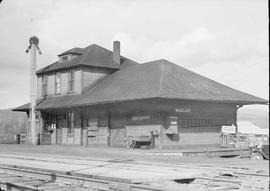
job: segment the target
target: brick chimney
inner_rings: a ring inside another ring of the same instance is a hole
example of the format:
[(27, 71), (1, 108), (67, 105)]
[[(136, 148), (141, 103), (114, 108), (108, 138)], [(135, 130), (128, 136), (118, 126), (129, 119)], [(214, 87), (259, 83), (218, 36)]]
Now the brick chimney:
[(121, 66), (120, 65), (120, 42), (118, 41), (114, 41), (113, 44), (113, 60), (114, 64)]

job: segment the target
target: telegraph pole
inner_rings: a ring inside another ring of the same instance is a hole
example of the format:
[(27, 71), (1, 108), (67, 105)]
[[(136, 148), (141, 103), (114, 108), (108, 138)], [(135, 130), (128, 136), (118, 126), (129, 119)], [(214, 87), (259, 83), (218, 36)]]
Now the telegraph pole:
[(36, 97), (37, 92), (37, 88), (36, 69), (36, 51), (37, 49), (40, 55), (41, 53), (41, 52), (38, 45), (39, 43), (39, 39), (36, 37), (34, 36), (29, 39), (29, 41), (30, 45), (26, 51), (27, 54), (30, 50), (30, 104), (29, 108), (30, 126), (30, 131), (31, 139), (30, 143), (33, 145), (37, 145), (38, 143), (38, 137), (36, 125), (36, 103), (37, 95)]

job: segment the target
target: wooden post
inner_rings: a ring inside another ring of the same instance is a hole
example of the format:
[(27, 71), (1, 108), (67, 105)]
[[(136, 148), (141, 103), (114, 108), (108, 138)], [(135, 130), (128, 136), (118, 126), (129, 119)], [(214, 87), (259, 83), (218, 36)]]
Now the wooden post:
[(41, 53), (41, 51), (40, 51), (38, 46), (39, 42), (39, 39), (38, 38), (34, 36), (29, 39), (29, 41), (30, 45), (26, 51), (27, 54), (30, 50), (30, 106), (29, 110), (30, 120), (30, 129), (31, 133), (30, 134), (31, 140), (31, 144), (36, 145), (38, 144), (38, 138), (37, 129), (36, 122), (37, 124), (36, 117), (36, 110), (35, 112), (36, 106), (36, 96), (37, 90), (36, 67), (36, 50), (38, 50), (40, 55)]
[(30, 99), (31, 103), (30, 114), (30, 119), (31, 137), (31, 144), (33, 145), (37, 145), (38, 141), (36, 125), (36, 110), (35, 112), (36, 104), (36, 83), (36, 73), (35, 75), (36, 69), (36, 46), (34, 45), (32, 45), (30, 49)]
[(236, 108), (236, 112), (235, 125), (236, 129), (235, 127), (236, 140), (237, 144), (236, 142), (237, 146), (238, 146), (239, 137), (238, 132), (239, 134), (238, 129), (237, 116), (238, 109), (242, 107), (244, 105), (237, 105)]
[(161, 149), (164, 148), (164, 130), (166, 122), (164, 120), (165, 118), (162, 112), (160, 112), (159, 115), (161, 119), (162, 122), (160, 128), (160, 132), (159, 136), (160, 140), (160, 146), (159, 146)]
[(235, 133), (238, 134), (238, 129), (237, 116), (238, 108), (239, 110), (242, 106), (243, 108), (243, 105), (237, 105), (236, 108), (236, 113), (235, 126), (236, 126)]

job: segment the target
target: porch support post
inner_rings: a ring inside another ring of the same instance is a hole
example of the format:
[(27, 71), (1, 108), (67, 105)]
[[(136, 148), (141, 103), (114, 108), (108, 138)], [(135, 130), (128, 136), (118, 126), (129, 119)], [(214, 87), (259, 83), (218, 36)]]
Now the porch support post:
[(237, 120), (238, 122), (238, 117), (237, 112), (238, 114), (238, 108), (239, 110), (242, 106), (243, 108), (243, 105), (237, 105), (236, 108), (236, 112), (235, 125), (236, 127), (235, 132), (237, 136), (238, 134), (238, 125)]
[(242, 107), (244, 105), (237, 105), (236, 108), (236, 112), (235, 125), (236, 129), (235, 127), (236, 141), (237, 148), (238, 146), (239, 136), (238, 132), (239, 133), (238, 129), (238, 125), (237, 120), (238, 119), (237, 115), (238, 109)]

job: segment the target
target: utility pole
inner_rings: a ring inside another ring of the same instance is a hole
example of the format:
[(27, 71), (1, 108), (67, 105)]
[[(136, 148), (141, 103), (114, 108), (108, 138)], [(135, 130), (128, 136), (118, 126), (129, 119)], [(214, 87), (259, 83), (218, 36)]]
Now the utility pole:
[(29, 109), (30, 125), (30, 131), (31, 139), (30, 143), (33, 145), (37, 145), (38, 143), (38, 137), (36, 125), (36, 103), (37, 95), (36, 97), (37, 92), (37, 88), (36, 69), (36, 51), (37, 49), (40, 55), (41, 53), (41, 52), (38, 45), (39, 43), (39, 39), (36, 37), (34, 36), (29, 39), (29, 41), (30, 45), (26, 51), (27, 54), (30, 50), (30, 105)]

